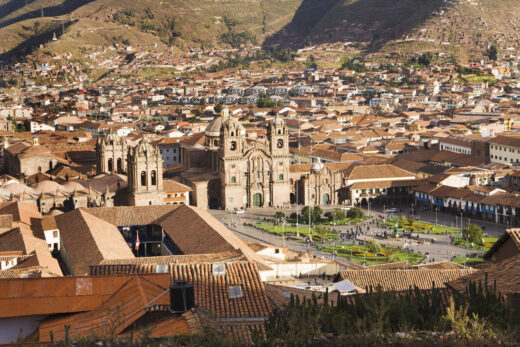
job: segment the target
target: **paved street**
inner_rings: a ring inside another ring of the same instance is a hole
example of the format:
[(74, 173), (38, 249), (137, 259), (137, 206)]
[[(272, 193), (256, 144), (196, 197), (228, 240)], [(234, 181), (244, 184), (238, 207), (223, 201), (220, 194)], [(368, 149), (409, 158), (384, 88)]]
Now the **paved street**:
[[(320, 251), (312, 247), (308, 247), (303, 243), (273, 235), (251, 227), (243, 226), (244, 222), (253, 223), (264, 217), (272, 218), (277, 210), (270, 208), (264, 209), (247, 209), (244, 214), (237, 214), (220, 210), (210, 210), (211, 214), (221, 221), (228, 224), (229, 229), (233, 231), (239, 238), (253, 242), (261, 242), (276, 246), (286, 246), (294, 250), (302, 252), (310, 251), (314, 254), (331, 260), (331, 254)], [(391, 247), (408, 248), (422, 253), (428, 256), (428, 261), (435, 261), (448, 260), (455, 256), (466, 254), (466, 249), (450, 245), (449, 235), (430, 235), (420, 234), (421, 243), (412, 239), (401, 239), (383, 240), (374, 237), (384, 231), (373, 224), (366, 224), (363, 228), (362, 239), (374, 239), (379, 243)], [(421, 211), (415, 216), (418, 220), (440, 225), (460, 228), (461, 218), (446, 214), (427, 211)], [(480, 226), (485, 226), (485, 231), (491, 236), (499, 237), (505, 231), (505, 226), (498, 224), (476, 220), (472, 220), (462, 217), (462, 226), (471, 221)], [(370, 209), (370, 215), (375, 216), (384, 214), (382, 208)], [(343, 231), (352, 230), (351, 226), (338, 226), (334, 228)], [(296, 207), (284, 209), (286, 216), (296, 211)], [(348, 263), (346, 259), (336, 257), (337, 262)], [(411, 205), (409, 209), (402, 208), (405, 216), (411, 211)], [(323, 212), (336, 209), (334, 206), (329, 208), (323, 208)], [(483, 254), (469, 249), (468, 254)], [(307, 229), (308, 225), (299, 224), (303, 228)], [(368, 214), (368, 210), (363, 210)]]

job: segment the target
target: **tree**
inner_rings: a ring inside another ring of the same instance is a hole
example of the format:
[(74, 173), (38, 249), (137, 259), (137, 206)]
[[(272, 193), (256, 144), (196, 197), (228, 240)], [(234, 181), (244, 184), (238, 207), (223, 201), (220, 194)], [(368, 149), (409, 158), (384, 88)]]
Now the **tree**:
[(6, 80), (4, 79), (0, 79), (0, 88), (7, 88), (8, 85)]
[(503, 87), (505, 93), (507, 94), (512, 93), (513, 89), (514, 88), (508, 85), (506, 85), (505, 87), (504, 85), (504, 89)]
[(326, 212), (324, 215), (327, 219), (330, 223), (331, 222), (334, 220), (334, 213), (329, 211), (330, 212)]
[(369, 252), (373, 254), (375, 254), (379, 253), (381, 249), (381, 245), (376, 242), (377, 241), (372, 240), (368, 240), (365, 244), (368, 249)]
[(418, 62), (419, 64), (424, 66), (428, 66), (431, 64), (433, 57), (431, 53), (429, 52), (425, 52), (418, 58)]
[(492, 60), (495, 61), (498, 59), (498, 50), (496, 46), (497, 45), (491, 45), (487, 50), (488, 57)]
[(362, 219), (365, 215), (363, 211), (359, 208), (357, 207), (353, 207), (347, 212), (346, 216), (349, 218), (354, 219)]
[(281, 219), (285, 217), (285, 213), (281, 211), (277, 211), (275, 214), (275, 219)]
[(270, 96), (263, 92), (262, 91), (259, 95), (258, 104), (257, 102), (257, 107), (262, 108), (271, 108), (276, 106), (276, 102), (271, 99)]
[(214, 107), (214, 109), (215, 113), (219, 113), (222, 112), (222, 106), (221, 104), (217, 102)]
[(305, 64), (307, 69), (316, 69), (317, 67), (316, 60), (315, 62), (315, 57), (313, 55), (309, 55), (307, 59)]
[(466, 241), (474, 243), (478, 245), (482, 245), (482, 239), (483, 233), (481, 228), (478, 225), (467, 223), (463, 231), (463, 237)]
[(302, 213), (303, 219), (305, 223), (309, 223), (309, 212), (312, 216), (312, 222), (315, 223), (320, 219), (322, 213), (322, 209), (318, 206), (313, 207), (311, 212), (310, 213), (311, 209), (309, 206), (305, 206), (302, 210)]

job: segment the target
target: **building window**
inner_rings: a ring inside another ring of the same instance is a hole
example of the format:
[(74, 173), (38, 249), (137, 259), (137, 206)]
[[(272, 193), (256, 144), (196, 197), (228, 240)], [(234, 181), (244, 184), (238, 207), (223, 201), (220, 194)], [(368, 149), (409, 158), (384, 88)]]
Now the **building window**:
[(258, 179), (256, 180), (260, 179), (260, 172), (259, 171), (255, 171), (255, 179)]
[(108, 160), (108, 171), (111, 172), (113, 171), (113, 160), (114, 159), (110, 158)]
[(236, 183), (236, 177), (234, 176), (231, 177), (231, 182), (232, 184)]
[(146, 177), (146, 173), (147, 172), (143, 171), (141, 173), (141, 186), (145, 186), (147, 185), (146, 180), (147, 182)]
[(117, 172), (120, 173), (122, 172), (122, 158), (118, 158), (117, 161)]
[(56, 231), (53, 231), (53, 238), (57, 238), (58, 236), (58, 231), (54, 230)]
[(151, 174), (151, 184), (155, 186), (156, 184), (157, 186), (157, 182), (156, 171), (152, 171)]
[(230, 148), (232, 151), (236, 150), (236, 148), (237, 146), (235, 141), (232, 141), (230, 147)]
[(284, 177), (283, 174), (279, 174), (279, 178), (278, 176), (279, 180), (279, 181), (283, 181)]

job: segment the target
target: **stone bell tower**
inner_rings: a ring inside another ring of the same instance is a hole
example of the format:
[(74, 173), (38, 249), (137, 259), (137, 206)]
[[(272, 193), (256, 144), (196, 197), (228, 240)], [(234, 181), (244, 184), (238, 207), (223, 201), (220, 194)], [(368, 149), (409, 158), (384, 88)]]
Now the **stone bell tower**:
[(129, 200), (128, 202), (130, 206), (160, 205), (164, 205), (164, 196), (162, 170), (162, 156), (158, 146), (151, 144), (146, 137), (140, 141), (138, 145), (128, 151), (128, 186)]

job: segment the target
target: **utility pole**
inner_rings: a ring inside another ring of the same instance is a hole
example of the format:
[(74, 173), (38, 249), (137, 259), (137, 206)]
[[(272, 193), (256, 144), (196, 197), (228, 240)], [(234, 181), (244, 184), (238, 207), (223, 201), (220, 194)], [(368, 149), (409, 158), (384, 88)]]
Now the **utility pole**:
[(41, 16), (43, 19), (44, 15), (44, 10), (42, 6), (41, 11)]

